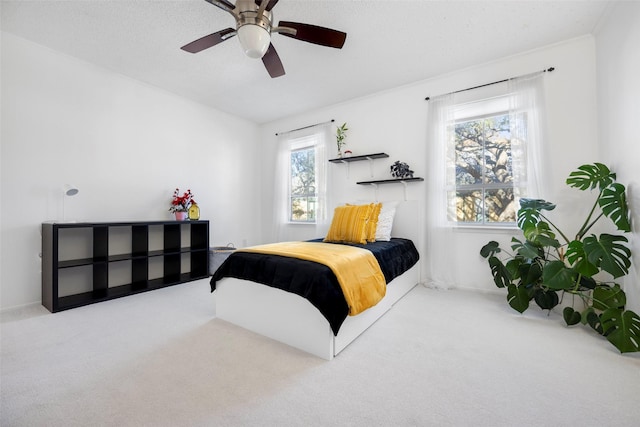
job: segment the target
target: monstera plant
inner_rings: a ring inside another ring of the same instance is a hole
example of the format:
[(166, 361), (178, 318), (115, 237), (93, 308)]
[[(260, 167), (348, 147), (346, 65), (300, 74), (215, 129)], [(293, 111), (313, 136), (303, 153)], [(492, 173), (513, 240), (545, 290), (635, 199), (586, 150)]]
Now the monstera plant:
[[(631, 230), (625, 186), (616, 182), (616, 176), (605, 164), (595, 163), (581, 166), (569, 175), (566, 182), (569, 186), (582, 190), (597, 190), (598, 196), (585, 221), (575, 235), (570, 237), (561, 230), (547, 216), (557, 205), (540, 199), (521, 199), (516, 223), (522, 231), (524, 239), (512, 238), (511, 253), (504, 252), (496, 241), (491, 241), (481, 249), (480, 254), (487, 259), (496, 286), (508, 290), (507, 300), (510, 306), (521, 313), (527, 310), (532, 300), (542, 309), (550, 310), (559, 304), (566, 294), (573, 295), (571, 305), (564, 308), (563, 317), (567, 325), (571, 326), (580, 323), (587, 325), (603, 336), (621, 352), (640, 352), (640, 316), (633, 311), (625, 309), (626, 295), (619, 285), (613, 281), (628, 274), (631, 263), (631, 252), (627, 244), (627, 238), (619, 234), (587, 234), (601, 218), (608, 218), (620, 232), (625, 233)], [(574, 307), (577, 300), (583, 302), (579, 308)]]

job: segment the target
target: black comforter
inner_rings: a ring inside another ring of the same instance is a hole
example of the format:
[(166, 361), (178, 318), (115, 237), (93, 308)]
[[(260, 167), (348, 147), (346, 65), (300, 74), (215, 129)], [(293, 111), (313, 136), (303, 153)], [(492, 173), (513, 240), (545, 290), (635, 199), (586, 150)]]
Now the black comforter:
[[(210, 283), (212, 292), (216, 289), (216, 281), (229, 277), (249, 280), (297, 294), (309, 300), (322, 314), (328, 321), (335, 336), (348, 314), (348, 307), (336, 277), (329, 267), (315, 262), (281, 256), (236, 251), (229, 256), (213, 275)], [(364, 245), (351, 244), (371, 251), (378, 261), (387, 283), (403, 273), (416, 264), (419, 259), (418, 251), (411, 240), (393, 237), (390, 242), (375, 242)], [(313, 241), (321, 242), (322, 238)]]

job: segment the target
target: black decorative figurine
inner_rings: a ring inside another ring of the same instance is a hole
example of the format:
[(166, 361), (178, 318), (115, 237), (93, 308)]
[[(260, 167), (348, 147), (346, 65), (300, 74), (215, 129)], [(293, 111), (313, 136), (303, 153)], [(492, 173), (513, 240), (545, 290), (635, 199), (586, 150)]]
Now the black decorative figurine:
[(414, 171), (410, 169), (409, 165), (406, 163), (397, 161), (390, 166), (390, 170), (391, 174), (394, 178), (402, 179), (407, 178), (413, 178)]

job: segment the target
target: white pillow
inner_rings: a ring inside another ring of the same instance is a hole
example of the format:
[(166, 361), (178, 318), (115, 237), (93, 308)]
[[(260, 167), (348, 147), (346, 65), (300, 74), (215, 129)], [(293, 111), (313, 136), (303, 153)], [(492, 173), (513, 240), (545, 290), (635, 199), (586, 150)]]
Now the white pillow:
[(382, 207), (378, 219), (377, 230), (376, 228), (375, 239), (377, 241), (390, 241), (391, 237), (391, 232), (393, 225), (394, 217), (396, 212), (396, 208), (399, 202), (395, 201), (389, 202), (382, 202)]

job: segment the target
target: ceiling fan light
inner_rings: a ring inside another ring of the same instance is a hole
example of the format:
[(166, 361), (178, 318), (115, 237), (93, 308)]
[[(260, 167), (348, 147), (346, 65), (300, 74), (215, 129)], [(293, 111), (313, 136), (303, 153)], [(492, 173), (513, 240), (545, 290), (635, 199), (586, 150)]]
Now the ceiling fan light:
[(246, 24), (238, 28), (237, 33), (240, 43), (246, 55), (252, 58), (262, 58), (266, 52), (270, 44), (270, 35), (268, 31), (259, 25), (251, 24)]

